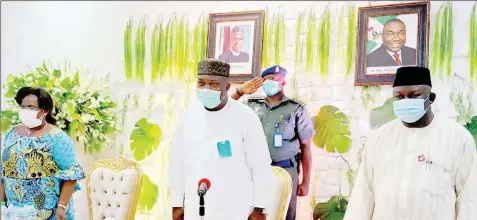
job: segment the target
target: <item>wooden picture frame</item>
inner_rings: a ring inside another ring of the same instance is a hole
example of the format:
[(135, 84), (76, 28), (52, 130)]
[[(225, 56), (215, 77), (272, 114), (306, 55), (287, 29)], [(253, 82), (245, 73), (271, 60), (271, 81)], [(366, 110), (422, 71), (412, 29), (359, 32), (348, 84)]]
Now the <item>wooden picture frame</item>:
[(207, 54), (207, 58), (215, 58), (229, 63), (231, 67), (230, 78), (232, 83), (242, 83), (259, 76), (261, 69), (261, 61), (263, 38), (263, 29), (265, 14), (263, 9), (258, 11), (233, 12), (227, 13), (214, 13), (209, 15), (208, 49)]
[(373, 6), (367, 7), (360, 7), (358, 11), (358, 36), (356, 61), (355, 86), (392, 85), (397, 68), (404, 66), (418, 66), (427, 67), (428, 63), (429, 45), (429, 30), (430, 2), (414, 2), (412, 3)]

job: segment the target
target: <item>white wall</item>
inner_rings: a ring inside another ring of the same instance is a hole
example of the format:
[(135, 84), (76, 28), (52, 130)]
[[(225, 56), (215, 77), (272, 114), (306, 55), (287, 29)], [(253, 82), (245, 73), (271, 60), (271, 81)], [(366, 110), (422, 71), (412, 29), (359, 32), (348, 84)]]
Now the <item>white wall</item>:
[[(223, 12), (264, 9), (277, 10), (280, 5), (285, 12), (288, 31), (287, 42), (287, 67), (293, 70), (294, 40), (294, 26), (299, 11), (309, 6), (315, 6), (319, 15), (328, 2), (224, 2), (83, 2), (74, 1), (70, 2), (2, 2), (1, 17), (1, 74), (2, 86), (8, 74), (28, 71), (27, 66), (39, 66), (42, 60), (51, 60), (54, 64), (62, 62), (66, 58), (75, 65), (84, 67), (99, 75), (112, 74), (113, 85), (124, 82), (123, 59), (123, 31), (127, 19), (132, 16), (137, 19), (147, 14), (149, 27), (154, 23), (158, 15), (164, 15), (166, 19), (174, 12), (187, 13), (191, 22), (195, 22), (202, 11)], [(324, 84), (316, 76), (310, 79), (298, 78), (301, 98), (307, 102), (310, 114), (316, 115), (320, 107), (326, 104), (332, 104), (344, 110), (352, 118), (353, 150), (346, 156), (350, 162), (354, 164), (355, 150), (363, 144), (360, 138), (370, 130), (368, 123), (368, 109), (363, 106), (360, 100), (360, 87), (353, 87), (353, 76), (348, 78), (332, 70), (341, 63), (331, 56), (330, 62), (336, 64), (330, 68), (330, 76)], [(347, 195), (347, 186), (344, 174), (345, 164), (337, 155), (331, 155), (317, 148), (313, 148), (315, 174), (318, 179), (315, 195), (319, 201), (325, 201), (331, 196), (341, 192)], [(468, 78), (468, 57), (469, 19), (472, 2), (454, 2), (455, 14), (454, 52), (453, 71)], [(442, 81), (435, 78), (434, 83), (438, 98), (434, 110), (443, 115), (453, 117), (455, 113), (448, 99), (451, 88), (449, 80)], [(300, 212), (297, 219), (307, 220), (311, 218), (310, 196), (300, 199)], [(148, 89), (131, 85), (118, 89), (117, 85), (112, 87), (117, 96), (122, 96), (130, 92), (147, 93)], [(383, 87), (381, 94), (376, 97), (376, 102), (372, 107), (380, 106), (390, 94), (390, 86)], [(84, 190), (77, 203), (79, 218), (85, 213)], [(337, 9), (348, 2), (332, 2), (332, 22), (336, 23)], [(442, 2), (431, 2), (431, 22), (438, 9)], [(145, 112), (141, 111), (130, 115), (129, 127)], [(392, 2), (353, 2), (358, 6), (394, 3)], [(146, 162), (144, 166), (147, 172), (152, 172), (157, 165), (152, 162)], [(159, 109), (154, 114), (162, 126), (164, 112)], [(150, 219), (156, 219), (163, 210), (156, 209), (155, 214), (149, 215)], [(336, 32), (336, 25), (332, 25), (332, 35)], [(112, 157), (108, 152), (104, 157)], [(330, 53), (336, 52), (333, 46)], [(177, 112), (183, 111), (177, 106)], [(473, 103), (477, 103), (476, 96)]]

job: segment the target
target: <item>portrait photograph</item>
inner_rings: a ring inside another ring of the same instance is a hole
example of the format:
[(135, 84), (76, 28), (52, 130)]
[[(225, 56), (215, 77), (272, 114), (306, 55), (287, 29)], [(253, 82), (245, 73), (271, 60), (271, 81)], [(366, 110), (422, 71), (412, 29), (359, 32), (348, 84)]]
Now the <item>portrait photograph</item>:
[(263, 27), (264, 11), (251, 11), (249, 12), (238, 12), (214, 14), (210, 14), (208, 49), (208, 57), (218, 59), (228, 63), (231, 66), (230, 75), (232, 82), (243, 83), (259, 75), (260, 70), (262, 43)]
[(358, 23), (358, 46), (356, 61), (356, 70), (355, 85), (359, 86), (378, 85), (385, 85), (392, 84), (397, 68), (404, 66), (420, 66), (427, 67), (428, 54), (429, 6), (428, 2), (413, 3), (366, 7), (359, 8)]

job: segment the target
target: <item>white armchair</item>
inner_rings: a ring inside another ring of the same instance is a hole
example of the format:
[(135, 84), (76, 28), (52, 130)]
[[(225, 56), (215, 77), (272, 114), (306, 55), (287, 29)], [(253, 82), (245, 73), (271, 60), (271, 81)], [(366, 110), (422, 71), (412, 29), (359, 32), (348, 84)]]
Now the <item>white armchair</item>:
[(95, 162), (90, 169), (87, 175), (86, 181), (89, 212), (89, 220), (95, 220), (113, 219), (116, 220), (133, 220), (135, 215), (143, 177), (142, 170), (136, 162), (121, 157), (114, 159), (106, 159)]
[(278, 167), (273, 166), (273, 170), (275, 178), (274, 180), (273, 191), (272, 199), (273, 203), (270, 210), (267, 210), (268, 214), (267, 219), (280, 220), (285, 220), (291, 196), (292, 190), (292, 177), (285, 169)]

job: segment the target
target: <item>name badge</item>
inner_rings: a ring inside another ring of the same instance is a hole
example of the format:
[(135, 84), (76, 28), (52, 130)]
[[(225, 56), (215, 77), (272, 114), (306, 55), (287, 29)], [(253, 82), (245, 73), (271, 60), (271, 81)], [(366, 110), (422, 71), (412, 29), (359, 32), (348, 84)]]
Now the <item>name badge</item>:
[(276, 133), (275, 131), (274, 136), (273, 143), (275, 148), (281, 148), (283, 145), (283, 136), (279, 129), (279, 124), (277, 123), (275, 123)]
[(227, 158), (232, 157), (232, 155), (230, 143), (227, 139), (226, 141), (218, 142), (217, 143), (217, 147), (219, 155), (222, 158)]

